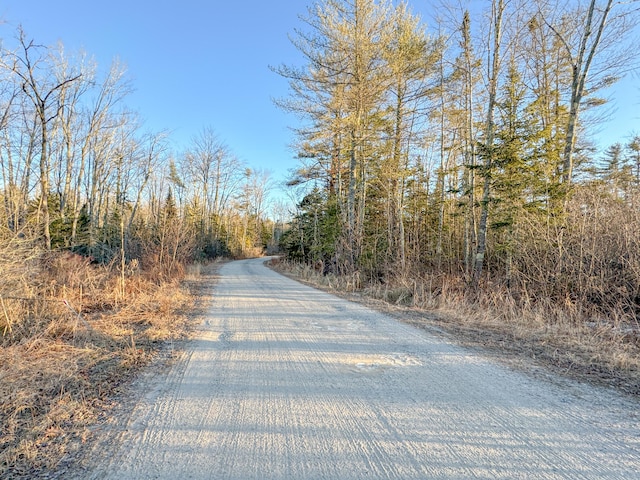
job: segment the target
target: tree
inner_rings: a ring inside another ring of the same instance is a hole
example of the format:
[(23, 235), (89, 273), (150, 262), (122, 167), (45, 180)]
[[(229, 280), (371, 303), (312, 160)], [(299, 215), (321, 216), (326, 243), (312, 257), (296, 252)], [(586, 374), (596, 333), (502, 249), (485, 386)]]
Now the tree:
[[(618, 80), (622, 71), (628, 69), (629, 61), (636, 53), (628, 47), (624, 41), (627, 34), (637, 21), (636, 10), (631, 6), (625, 6), (622, 2), (589, 0), (585, 9), (579, 3), (575, 11), (562, 11), (559, 17), (552, 17), (549, 12), (551, 10), (546, 2), (541, 2), (539, 9), (540, 16), (557, 38), (563, 47), (571, 68), (569, 91), (570, 95), (569, 106), (563, 152), (562, 180), (566, 188), (570, 187), (573, 177), (575, 148), (580, 114), (584, 107), (585, 98), (601, 88), (609, 86)], [(573, 20), (569, 29), (563, 28), (559, 24), (569, 19)], [(595, 66), (598, 70), (592, 75)]]
[(237, 207), (239, 211), (244, 213), (244, 219), (240, 244), (243, 250), (248, 249), (258, 249), (263, 250), (266, 246), (266, 240), (263, 236), (263, 218), (271, 185), (269, 172), (247, 168), (244, 173), (244, 181), (240, 192), (237, 198)]
[[(56, 78), (45, 52), (42, 52), (43, 47), (35, 44), (33, 40), (28, 41), (23, 30), (18, 30), (19, 52), (4, 52), (3, 61), (5, 56), (9, 59), (9, 63), (4, 63), (4, 67), (10, 70), (20, 81), (22, 91), (32, 104), (40, 135), (39, 139), (40, 155), (39, 167), (40, 179), (40, 200), (38, 208), (39, 215), (42, 215), (42, 225), (45, 248), (51, 250), (51, 244), (49, 198), (50, 190), (49, 186), (50, 182), (50, 130), (52, 122), (59, 115), (64, 95), (64, 89), (70, 84), (81, 78), (81, 74), (73, 73), (63, 78)], [(39, 76), (40, 71), (46, 72), (43, 76)]]
[(222, 231), (223, 213), (229, 207), (232, 197), (238, 193), (246, 167), (231, 152), (228, 146), (218, 138), (212, 127), (206, 127), (192, 139), (191, 145), (183, 155), (183, 167), (193, 189), (192, 207), (197, 206), (197, 212), (192, 210), (197, 217), (192, 219), (197, 225), (199, 247), (204, 251), (209, 251), (212, 257), (218, 255), (217, 249)]
[[(16, 103), (20, 102), (19, 90), (10, 77), (0, 80), (2, 86), (1, 95), (2, 115), (0, 125), (0, 134), (2, 149), (0, 157), (0, 170), (3, 181), (3, 203), (6, 227), (14, 233), (21, 229), (25, 222), (25, 207), (28, 202), (30, 164), (25, 166), (24, 170), (20, 168), (20, 162), (15, 162), (14, 157), (13, 124), (19, 121), (20, 116), (16, 109)], [(22, 163), (27, 164), (31, 161), (31, 156), (17, 154), (18, 158), (22, 158)]]
[(495, 127), (494, 118), (496, 103), (496, 98), (501, 65), (501, 54), (503, 30), (503, 17), (505, 10), (505, 4), (503, 0), (493, 0), (492, 5), (492, 13), (491, 48), (488, 53), (491, 60), (488, 66), (488, 97), (484, 138), (482, 153), (484, 160), (482, 171), (484, 182), (481, 206), (481, 214), (479, 224), (477, 246), (475, 255), (472, 282), (472, 286), (476, 289), (483, 269), (486, 251), (489, 208), (491, 190), (492, 174), (495, 158), (494, 142), (495, 138)]
[(624, 154), (623, 144), (615, 143), (607, 148), (604, 153), (603, 166), (596, 171), (596, 175), (600, 177), (606, 188), (614, 198), (625, 200), (629, 198), (631, 187), (634, 181), (633, 166), (628, 162), (628, 158)]
[(628, 153), (629, 161), (632, 167), (634, 175), (634, 185), (637, 190), (640, 185), (640, 135), (634, 135), (628, 143), (626, 147)]
[(471, 34), (471, 21), (469, 12), (465, 10), (460, 28), (461, 39), (459, 43), (461, 51), (456, 63), (456, 68), (461, 79), (462, 112), (464, 112), (462, 135), (464, 166), (465, 171), (462, 190), (464, 196), (463, 205), (465, 205), (464, 252), (465, 271), (467, 276), (471, 277), (473, 262), (477, 238), (476, 199), (476, 176), (477, 146), (475, 118), (474, 114), (476, 109), (475, 92), (477, 83), (479, 62), (475, 57)]
[[(305, 19), (310, 32), (299, 32), (294, 44), (303, 54), (308, 62), (304, 69), (282, 66), (276, 71), (290, 80), (291, 90), (299, 102), (287, 102), (284, 106), (302, 113), (310, 122), (312, 127), (306, 134), (302, 144), (309, 144), (308, 139), (318, 146), (316, 139), (321, 139), (323, 156), (330, 159), (330, 167), (323, 170), (339, 177), (340, 184), (336, 189), (333, 177), (328, 182), (339, 195), (338, 200), (344, 224), (340, 253), (344, 269), (351, 272), (357, 269), (362, 250), (368, 185), (372, 163), (379, 155), (381, 118), (387, 78), (382, 52), (389, 39), (389, 9), (386, 3), (378, 4), (372, 0), (326, 0), (309, 10), (309, 17)], [(324, 134), (319, 136), (315, 127), (319, 125)], [(329, 124), (332, 128), (322, 128)], [(312, 154), (319, 152), (314, 148)]]
[(511, 284), (513, 269), (513, 257), (516, 252), (514, 233), (518, 222), (530, 208), (535, 196), (538, 181), (535, 168), (531, 158), (531, 143), (532, 129), (527, 112), (526, 98), (527, 90), (513, 57), (512, 56), (505, 81), (500, 92), (496, 107), (497, 118), (495, 135), (494, 166), (492, 173), (492, 220), (489, 226), (498, 234), (502, 233), (500, 240), (496, 240), (494, 248), (504, 255), (505, 279), (507, 285)]
[(383, 190), (386, 190), (387, 242), (388, 255), (394, 269), (399, 266), (402, 275), (406, 272), (404, 209), (406, 182), (409, 175), (409, 158), (412, 146), (419, 137), (416, 130), (429, 98), (430, 87), (429, 82), (434, 75), (436, 61), (442, 49), (439, 41), (429, 39), (425, 34), (419, 18), (411, 14), (405, 4), (401, 3), (396, 8), (389, 20), (389, 41), (383, 48), (383, 57), (386, 63), (389, 77), (387, 90), (388, 100), (386, 119), (388, 126), (390, 147), (386, 152), (387, 159), (381, 167), (380, 180)]
[(313, 265), (323, 265), (323, 270), (330, 271), (336, 268), (333, 264), (337, 240), (340, 234), (337, 214), (335, 206), (330, 203), (327, 198), (327, 192), (316, 187), (306, 194), (297, 206), (298, 212), (291, 221), (288, 229), (282, 237), (281, 245), (288, 257)]
[[(100, 183), (105, 182), (109, 171), (106, 157), (100, 155), (103, 147), (109, 140), (115, 129), (123, 125), (122, 120), (132, 120), (128, 115), (123, 115), (118, 108), (131, 89), (126, 77), (126, 72), (120, 63), (113, 62), (102, 82), (97, 79), (97, 73), (86, 79), (98, 87), (95, 96), (76, 113), (77, 123), (69, 125), (68, 137), (76, 133), (73, 140), (75, 147), (75, 172), (71, 200), (73, 216), (73, 222), (70, 243), (73, 247), (78, 243), (77, 232), (78, 224), (83, 210), (88, 215), (95, 226), (99, 225), (99, 210), (95, 207), (102, 202), (96, 198)], [(123, 122), (133, 129), (138, 128), (133, 122)], [(83, 201), (83, 188), (85, 197), (86, 205)]]

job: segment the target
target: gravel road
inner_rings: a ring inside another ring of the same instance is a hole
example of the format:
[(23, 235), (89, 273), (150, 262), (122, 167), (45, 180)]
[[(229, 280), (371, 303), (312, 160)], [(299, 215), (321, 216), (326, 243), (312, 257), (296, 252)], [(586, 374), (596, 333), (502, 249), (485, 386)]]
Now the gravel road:
[(267, 269), (259, 259), (226, 263), (215, 288), (213, 307), (198, 336), (168, 374), (155, 377), (135, 408), (113, 448), (84, 478), (105, 479), (472, 479), (640, 479), (640, 403), (608, 391), (562, 380), (540, 380), (500, 364), (376, 312), (300, 284)]

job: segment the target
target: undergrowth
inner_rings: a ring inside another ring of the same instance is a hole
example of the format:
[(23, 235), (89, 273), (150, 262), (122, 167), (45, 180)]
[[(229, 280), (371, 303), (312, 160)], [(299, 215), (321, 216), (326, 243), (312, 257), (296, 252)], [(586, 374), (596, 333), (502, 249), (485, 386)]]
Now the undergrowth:
[(184, 313), (191, 307), (192, 298), (177, 277), (168, 281), (153, 273), (141, 271), (134, 263), (124, 270), (118, 265), (93, 265), (88, 258), (68, 253), (35, 253), (31, 246), (17, 243), (0, 248), (0, 341), (0, 479), (30, 478), (55, 468), (62, 458), (88, 438), (90, 426), (113, 405), (114, 397), (138, 369), (145, 365), (169, 343), (188, 335), (189, 323)]

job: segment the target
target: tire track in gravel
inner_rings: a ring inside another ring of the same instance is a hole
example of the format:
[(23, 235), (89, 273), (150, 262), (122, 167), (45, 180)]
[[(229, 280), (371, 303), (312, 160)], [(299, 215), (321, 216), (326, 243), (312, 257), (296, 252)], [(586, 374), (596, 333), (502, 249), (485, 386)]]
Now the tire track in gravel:
[(638, 402), (601, 389), (563, 381), (553, 384), (526, 376), (379, 313), (300, 284), (267, 269), (260, 260), (232, 262), (222, 268), (211, 313), (190, 349), (165, 377), (156, 378), (155, 387), (139, 402), (119, 439), (120, 449), (108, 458), (98, 459), (94, 471), (85, 478), (129, 479), (431, 479), (493, 478), (557, 479), (640, 478), (640, 435)]

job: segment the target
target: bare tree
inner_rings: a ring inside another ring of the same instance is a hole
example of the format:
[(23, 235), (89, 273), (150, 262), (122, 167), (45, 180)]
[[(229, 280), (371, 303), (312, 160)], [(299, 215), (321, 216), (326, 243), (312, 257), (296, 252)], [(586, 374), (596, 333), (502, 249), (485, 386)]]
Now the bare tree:
[(491, 46), (488, 51), (489, 61), (487, 67), (488, 95), (484, 140), (484, 162), (482, 171), (484, 179), (483, 191), (481, 205), (481, 212), (478, 230), (477, 246), (475, 255), (472, 279), (472, 286), (477, 287), (483, 269), (486, 251), (490, 195), (491, 191), (491, 175), (494, 159), (494, 146), (495, 126), (494, 119), (497, 91), (501, 65), (501, 57), (503, 29), (503, 18), (505, 10), (505, 0), (493, 0), (492, 4), (491, 19), (492, 25), (490, 37)]
[[(19, 79), (23, 92), (33, 105), (40, 134), (39, 142), (40, 152), (39, 172), (40, 176), (40, 201), (38, 210), (42, 217), (42, 224), (45, 248), (51, 249), (50, 216), (48, 199), (50, 192), (50, 157), (49, 135), (52, 122), (59, 114), (62, 106), (63, 92), (68, 85), (80, 79), (82, 74), (72, 74), (64, 79), (56, 78), (49, 63), (49, 58), (45, 48), (35, 44), (33, 40), (28, 41), (24, 32), (21, 28), (18, 36), (19, 48), (18, 52), (8, 52), (2, 56), (3, 66), (11, 71)], [(43, 76), (39, 76), (40, 71), (46, 72)]]
[(210, 231), (214, 238), (218, 236), (220, 227), (220, 218), (230, 199), (241, 182), (244, 169), (243, 165), (231, 152), (228, 146), (218, 138), (212, 127), (206, 127), (193, 139), (191, 147), (186, 151), (184, 158), (185, 167), (193, 183), (195, 189), (194, 193), (201, 206), (200, 214), (203, 228), (201, 233), (206, 234)]
[[(603, 87), (609, 86), (620, 78), (620, 75), (631, 68), (630, 60), (638, 55), (634, 49), (630, 49), (626, 41), (628, 33), (637, 23), (638, 7), (633, 6), (637, 1), (625, 2), (590, 0), (585, 5), (578, 1), (575, 9), (556, 13), (548, 2), (540, 2), (539, 13), (541, 18), (559, 40), (563, 47), (571, 68), (570, 98), (563, 152), (562, 182), (569, 188), (573, 178), (575, 147), (580, 115), (584, 107), (584, 98)], [(568, 19), (572, 19), (571, 28), (567, 29), (560, 26)]]
[[(15, 232), (22, 226), (24, 219), (24, 209), (28, 195), (27, 189), (19, 186), (24, 183), (20, 180), (20, 166), (15, 164), (13, 158), (13, 143), (10, 125), (18, 115), (14, 105), (19, 102), (17, 86), (9, 79), (1, 79), (3, 88), (0, 97), (2, 113), (0, 123), (0, 152), (0, 172), (3, 182), (3, 204), (6, 217), (6, 225), (10, 231)], [(23, 160), (27, 161), (26, 155)]]

